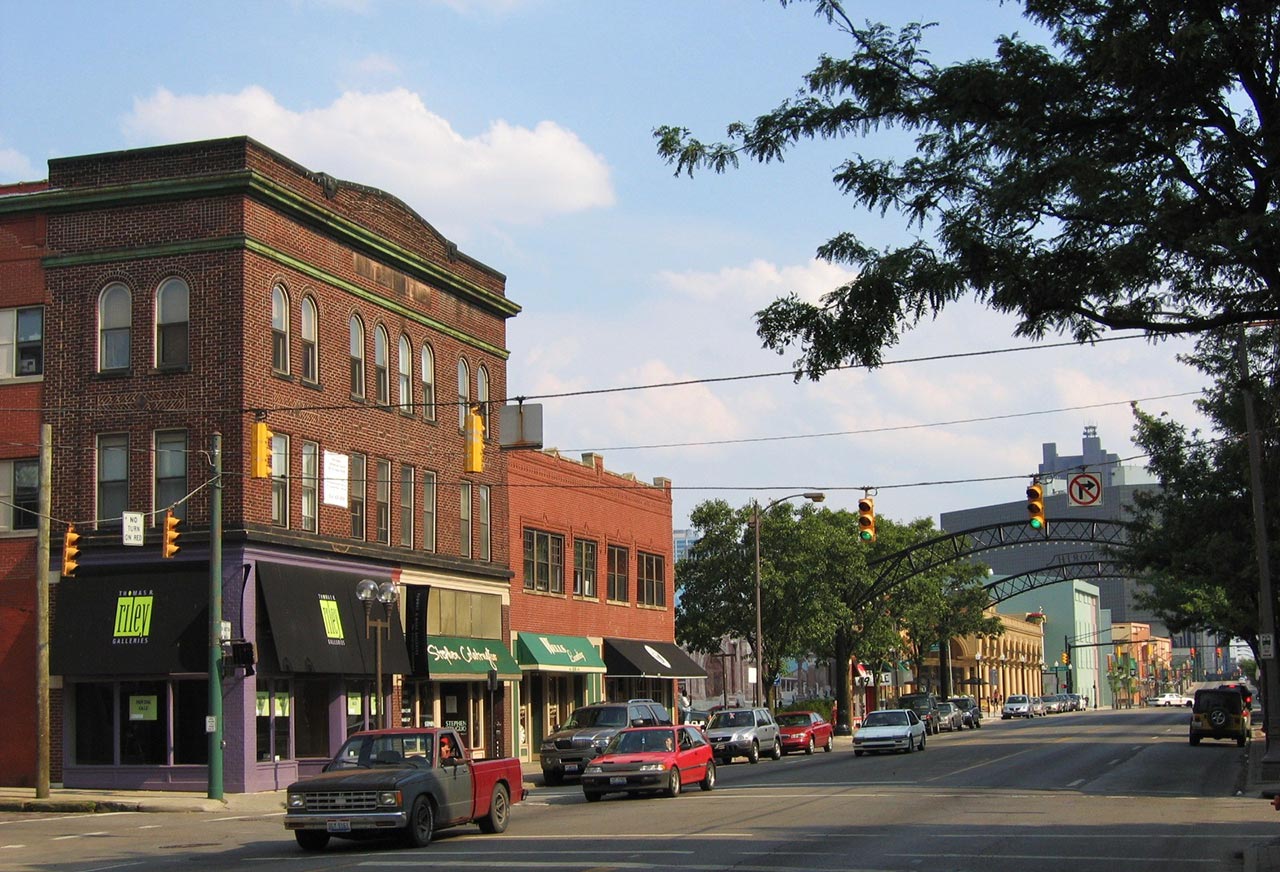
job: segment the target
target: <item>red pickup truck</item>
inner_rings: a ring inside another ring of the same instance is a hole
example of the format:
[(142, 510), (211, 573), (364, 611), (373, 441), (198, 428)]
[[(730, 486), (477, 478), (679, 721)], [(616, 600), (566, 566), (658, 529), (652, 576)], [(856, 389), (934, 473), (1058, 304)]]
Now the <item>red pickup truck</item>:
[(515, 758), (472, 760), (454, 730), (443, 728), (402, 728), (353, 733), (321, 774), (289, 785), (284, 823), (304, 850), (321, 851), (332, 837), (357, 839), (399, 834), (412, 847), (426, 847), (437, 829), (476, 822), (485, 833), (502, 833), (508, 825), (511, 804), (525, 799), (521, 766)]

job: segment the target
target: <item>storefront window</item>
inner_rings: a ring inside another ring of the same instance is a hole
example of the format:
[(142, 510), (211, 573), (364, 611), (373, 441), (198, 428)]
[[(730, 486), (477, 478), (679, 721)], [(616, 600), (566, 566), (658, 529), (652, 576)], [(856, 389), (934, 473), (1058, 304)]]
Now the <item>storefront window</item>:
[(367, 697), (367, 685), (353, 683), (348, 685), (346, 696), (347, 700), (347, 735), (368, 728), (370, 717), (366, 707)]
[(120, 764), (125, 765), (159, 765), (167, 762), (167, 732), (168, 714), (166, 683), (159, 681), (141, 681), (137, 682), (124, 682), (119, 685), (118, 710), (120, 729)]
[(174, 682), (174, 764), (204, 765), (208, 763), (208, 735), (205, 731), (205, 717), (208, 711), (208, 683), (204, 680), (184, 680)]
[(296, 718), (295, 729), (295, 750), (297, 758), (331, 756), (329, 744), (329, 683), (324, 680), (306, 680), (300, 679), (295, 681)]
[(77, 683), (75, 687), (75, 763), (79, 765), (110, 765), (114, 763), (114, 732), (104, 726), (114, 723), (113, 685), (102, 683)]
[(291, 711), (288, 683), (285, 679), (266, 679), (260, 677), (257, 683), (256, 708), (257, 740), (257, 760), (262, 761), (289, 759), (289, 742)]

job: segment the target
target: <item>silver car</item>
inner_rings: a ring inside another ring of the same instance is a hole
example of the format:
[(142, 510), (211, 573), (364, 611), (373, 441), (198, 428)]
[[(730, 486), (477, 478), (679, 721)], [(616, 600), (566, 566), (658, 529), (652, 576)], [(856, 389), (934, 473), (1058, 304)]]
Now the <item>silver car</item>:
[(954, 703), (947, 701), (938, 703), (938, 721), (940, 730), (951, 732), (961, 730), (964, 724), (964, 714)]
[(884, 751), (900, 751), (909, 753), (916, 750), (924, 750), (926, 741), (926, 728), (913, 709), (884, 709), (868, 713), (853, 738), (855, 756), (861, 756), (865, 753)]
[(767, 753), (774, 760), (780, 759), (782, 755), (781, 735), (778, 725), (769, 711), (764, 708), (742, 708), (738, 709), (723, 709), (713, 713), (707, 724), (705, 732), (716, 759), (723, 764), (731, 761), (734, 757), (743, 756), (751, 763), (757, 763), (762, 753)]
[(1001, 712), (1001, 719), (1009, 719), (1014, 717), (1031, 718), (1035, 716), (1032, 707), (1031, 698), (1023, 694), (1012, 694), (1006, 699)]

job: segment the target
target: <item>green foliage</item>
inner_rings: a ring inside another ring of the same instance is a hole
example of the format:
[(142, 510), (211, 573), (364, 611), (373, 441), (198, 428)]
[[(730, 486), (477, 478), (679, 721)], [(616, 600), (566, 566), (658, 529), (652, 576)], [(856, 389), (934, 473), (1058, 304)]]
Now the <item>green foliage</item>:
[(1052, 46), (1033, 45), (1012, 34), (997, 40), (994, 55), (939, 67), (928, 58), (925, 26), (854, 25), (836, 0), (814, 0), (817, 14), (850, 38), (847, 57), (822, 56), (796, 95), (751, 122), (730, 124), (723, 143), (705, 143), (680, 126), (656, 128), (657, 151), (680, 173), (734, 169), (742, 156), (761, 163), (779, 161), (804, 139), (847, 139), (870, 148), (877, 133), (893, 127), (914, 135), (915, 153), (901, 162), (854, 153), (834, 171), (833, 184), (868, 211), (897, 215), (914, 237), (910, 243), (877, 251), (852, 233), (840, 233), (818, 247), (819, 257), (852, 266), (857, 276), (815, 305), (792, 293), (758, 313), (758, 332), (765, 345), (781, 353), (798, 344), (797, 368), (813, 378), (850, 360), (873, 366), (904, 331), (939, 314), (947, 304), (969, 296), (1018, 318), (1017, 334), (1038, 339), (1053, 331), (1085, 342), (1110, 329), (1142, 329), (1154, 335), (1199, 332), (1280, 315), (1280, 224), (1276, 220), (1280, 165), (1280, 4), (1243, 0), (1203, 3), (1167, 0), (1023, 0), (1025, 16), (1051, 34)]
[(811, 699), (797, 700), (792, 703), (780, 706), (775, 708), (775, 713), (794, 711), (815, 711), (828, 721), (832, 721), (832, 707), (835, 700), (828, 697), (816, 697)]

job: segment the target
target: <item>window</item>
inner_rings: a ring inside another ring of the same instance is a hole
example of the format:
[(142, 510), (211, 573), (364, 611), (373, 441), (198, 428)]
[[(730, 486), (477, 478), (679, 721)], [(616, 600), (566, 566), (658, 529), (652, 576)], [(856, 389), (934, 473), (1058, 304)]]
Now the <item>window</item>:
[(389, 405), (388, 338), (386, 330), (380, 324), (375, 330), (374, 362), (375, 370), (375, 403), (384, 406)]
[(480, 366), (477, 370), (477, 386), (476, 399), (483, 425), (483, 433), (486, 439), (489, 435), (489, 411), (488, 407), (489, 395), (489, 375), (486, 367)]
[(459, 359), (457, 368), (458, 386), (458, 423), (459, 431), (465, 433), (466, 418), (470, 404), (469, 371), (467, 362), (463, 359)]
[(38, 526), (38, 499), (39, 461), (35, 459), (0, 461), (0, 531), (36, 530)]
[(425, 420), (434, 421), (436, 417), (434, 385), (434, 356), (430, 346), (424, 344), (421, 351), (421, 375), (423, 414)]
[(316, 442), (303, 441), (301, 453), (301, 495), (302, 529), (308, 532), (316, 532), (318, 528), (318, 486), (319, 446)]
[(414, 492), (414, 468), (408, 465), (402, 465), (400, 479), (400, 545), (412, 548), (413, 540), (414, 510), (413, 506)]
[(273, 525), (287, 528), (289, 521), (289, 436), (282, 434), (273, 434), (271, 441), (271, 471), (272, 493), (271, 520)]
[(412, 357), (411, 346), (407, 336), (402, 335), (399, 342), (398, 370), (399, 374), (398, 383), (400, 410), (406, 414), (413, 414), (412, 403), (413, 403), (411, 382), (412, 376)]
[(112, 283), (102, 290), (99, 301), (99, 352), (98, 365), (99, 371), (119, 371), (128, 369), (130, 365), (131, 335), (131, 293), (122, 283)]
[(160, 285), (156, 297), (156, 344), (155, 359), (157, 367), (185, 367), (189, 365), (189, 287), (185, 281), (177, 277), (168, 279)]
[(424, 471), (423, 476), (423, 547), (424, 551), (432, 552), (436, 550), (436, 476), (434, 472)]
[(122, 523), (122, 513), (128, 509), (128, 438), (126, 434), (99, 435), (97, 442), (97, 522), (99, 527), (118, 526)]
[(352, 538), (363, 540), (365, 536), (366, 465), (366, 457), (362, 454), (352, 454), (350, 458), (349, 479), (349, 504), (351, 523), (351, 534)]
[(390, 487), (391, 465), (389, 460), (378, 460), (375, 465), (376, 478), (375, 487), (375, 519), (376, 541), (383, 544), (390, 544)]
[(594, 541), (574, 539), (574, 566), (573, 595), (592, 598), (596, 597), (596, 580), (597, 568), (596, 563), (597, 545)]
[[(181, 519), (186, 520), (186, 503), (183, 498), (187, 495), (187, 431), (157, 431), (155, 435), (155, 479), (153, 508), (158, 512), (172, 506), (175, 515)], [(157, 516), (157, 524), (163, 523), (162, 517)]]
[(350, 345), (350, 393), (353, 398), (364, 398), (364, 332), (362, 323), (357, 315), (352, 315), (349, 323)]
[(275, 285), (272, 290), (271, 301), (272, 363), (273, 372), (286, 375), (290, 372), (289, 361), (289, 305), (287, 293), (281, 285)]
[(491, 528), (490, 487), (486, 485), (476, 485), (476, 492), (477, 503), (475, 507), (478, 526), (478, 558), (487, 561), (491, 559)]
[(472, 484), (464, 482), (460, 486), (460, 556), (467, 557), (472, 557)]
[(637, 552), (637, 586), (638, 602), (643, 605), (660, 606), (666, 605), (663, 557), (659, 555)]
[(256, 742), (257, 760), (264, 761), (290, 759), (289, 746), (291, 702), (288, 690), (288, 681), (284, 679), (274, 679), (259, 675), (256, 681)]
[(612, 601), (629, 602), (629, 552), (627, 548), (610, 545), (607, 549), (608, 568), (607, 589), (607, 598)]
[(312, 383), (318, 383), (318, 361), (317, 326), (318, 314), (314, 300), (309, 296), (303, 298), (301, 308), (302, 371), (301, 376), (304, 381)]
[(525, 589), (563, 593), (563, 558), (564, 536), (557, 535), (527, 528), (524, 532), (524, 585)]
[(39, 307), (0, 310), (0, 379), (27, 376), (41, 375), (43, 371), (43, 309)]

